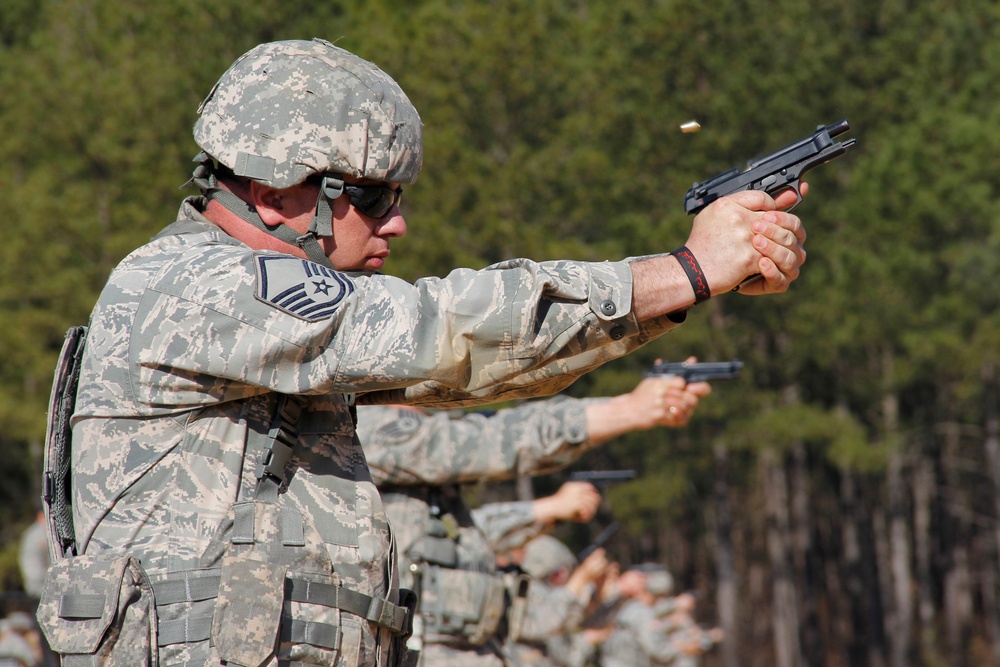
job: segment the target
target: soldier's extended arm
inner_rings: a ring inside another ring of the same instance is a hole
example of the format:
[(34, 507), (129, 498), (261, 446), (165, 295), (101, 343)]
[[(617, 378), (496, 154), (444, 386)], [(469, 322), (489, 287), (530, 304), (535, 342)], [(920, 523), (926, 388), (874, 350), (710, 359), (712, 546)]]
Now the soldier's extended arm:
[(687, 384), (677, 379), (644, 378), (632, 391), (609, 399), (575, 399), (563, 397), (531, 402), (490, 413), (440, 412), (432, 413), (405, 406), (358, 406), (358, 433), (377, 484), (409, 485), (509, 479), (517, 475), (536, 475), (557, 470), (577, 460), (587, 451), (618, 435), (659, 426), (683, 426), (700, 399), (712, 390), (706, 383)]
[(595, 487), (587, 482), (566, 482), (554, 494), (529, 501), (490, 503), (472, 510), (473, 520), (483, 533), (494, 550), (499, 553), (504, 553), (523, 545), (535, 537), (551, 529), (559, 521), (587, 522), (593, 517), (599, 506), (601, 498)]

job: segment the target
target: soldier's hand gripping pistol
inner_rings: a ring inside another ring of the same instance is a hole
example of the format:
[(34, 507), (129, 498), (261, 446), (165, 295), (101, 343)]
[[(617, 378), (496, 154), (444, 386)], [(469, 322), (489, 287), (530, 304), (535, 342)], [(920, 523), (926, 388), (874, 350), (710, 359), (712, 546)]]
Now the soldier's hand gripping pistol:
[(717, 199), (743, 190), (762, 190), (773, 197), (782, 191), (791, 189), (797, 194), (797, 201), (788, 210), (794, 209), (802, 200), (800, 189), (802, 176), (808, 171), (843, 155), (856, 142), (853, 138), (839, 143), (832, 138), (851, 130), (849, 122), (845, 119), (829, 125), (818, 127), (814, 133), (770, 154), (749, 161), (745, 170), (741, 171), (736, 167), (700, 183), (695, 183), (687, 193), (684, 200), (685, 212), (695, 214)]

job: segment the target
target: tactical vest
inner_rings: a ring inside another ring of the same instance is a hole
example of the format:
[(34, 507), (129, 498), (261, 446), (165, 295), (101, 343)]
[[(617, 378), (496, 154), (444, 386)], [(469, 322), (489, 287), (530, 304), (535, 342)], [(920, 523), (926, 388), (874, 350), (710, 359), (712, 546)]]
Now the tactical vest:
[(129, 667), (159, 665), (158, 648), (179, 644), (190, 646), (189, 659), (163, 667), (204, 665), (209, 655), (226, 664), (258, 667), (280, 652), (280, 665), (333, 664), (340, 645), (340, 612), (356, 615), (388, 631), (392, 638), (391, 664), (405, 664), (405, 641), (410, 634), (415, 594), (400, 589), (401, 606), (342, 587), (322, 541), (296, 511), (279, 503), (279, 494), (297, 437), (296, 426), (302, 406), (294, 396), (278, 395), (268, 434), (247, 440), (247, 460), (258, 460), (254, 495), (233, 504), (207, 559), (222, 566), (148, 576), (138, 559), (126, 552), (79, 553), (73, 524), (71, 485), (71, 429), (80, 365), (88, 329), (75, 326), (68, 331), (54, 376), (46, 438), (43, 502), (49, 531), (52, 562), (36, 616), (50, 645), (66, 667), (103, 665)]
[(488, 561), (481, 563), (462, 563), (459, 555), (461, 535), (477, 531), (456, 485), (389, 487), (379, 489), (388, 505), (395, 495), (422, 499), (429, 508), (422, 536), (407, 549), (414, 589), (418, 595), (418, 613), (414, 619), (414, 633), (409, 646), (418, 650), (423, 640), (463, 647), (480, 647), (494, 640), (501, 646), (505, 639), (516, 640), (526, 609), (529, 578), (521, 572), (496, 572), (493, 567), (495, 555), (490, 551), (481, 555)]

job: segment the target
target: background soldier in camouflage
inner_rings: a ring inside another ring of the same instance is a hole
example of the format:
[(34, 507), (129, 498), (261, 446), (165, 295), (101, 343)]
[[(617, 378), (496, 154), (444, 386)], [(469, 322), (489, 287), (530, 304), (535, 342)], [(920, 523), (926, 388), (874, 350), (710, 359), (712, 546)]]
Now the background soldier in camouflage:
[(526, 543), (519, 564), (532, 579), (528, 607), (519, 637), (505, 646), (515, 665), (526, 667), (560, 667), (573, 665), (582, 649), (567, 638), (573, 637), (583, 641), (583, 623), (591, 603), (599, 593), (610, 565), (603, 548), (594, 550), (582, 562), (559, 540), (549, 535), (541, 535)]
[(721, 628), (705, 629), (696, 624), (691, 614), (697, 602), (689, 592), (673, 596), (673, 577), (664, 567), (651, 564), (640, 568), (644, 575), (644, 589), (624, 604), (616, 618), (614, 631), (601, 648), (601, 667), (654, 667), (659, 664), (674, 667), (693, 667), (700, 663), (700, 656), (722, 640)]
[[(322, 40), (261, 44), (235, 62), (204, 101), (193, 135), (202, 150), (193, 180), (203, 195), (185, 200), (174, 223), (115, 267), (91, 315), (73, 424), (72, 502), (78, 555), (53, 563), (37, 614), (47, 637), (66, 662), (131, 664), (276, 665), (279, 659), (318, 664), (387, 665), (407, 622), (400, 606), (388, 523), (354, 431), (352, 401), (460, 406), (558, 392), (582, 374), (671, 330), (696, 301), (691, 280), (673, 255), (600, 263), (518, 260), (411, 284), (378, 274), (389, 254), (389, 241), (407, 231), (398, 207), (401, 185), (415, 182), (422, 160), (420, 117), (396, 82), (375, 66)], [(803, 227), (796, 216), (779, 211), (793, 200), (754, 192), (726, 198), (695, 217), (687, 244), (712, 292), (726, 294), (752, 273), (765, 277), (744, 292), (762, 294), (786, 291), (805, 259)], [(108, 632), (107, 617), (122, 625)]]
[[(567, 482), (555, 495), (530, 501), (490, 504), (469, 512), (457, 485), (464, 482), (511, 479), (518, 475), (535, 475), (559, 469), (612, 438), (631, 431), (686, 424), (700, 399), (712, 391), (707, 383), (686, 384), (680, 378), (646, 378), (631, 392), (612, 398), (574, 399), (563, 397), (531, 402), (490, 414), (454, 412), (431, 413), (406, 406), (383, 407), (360, 406), (358, 432), (395, 533), (399, 553), (402, 585), (420, 592), (423, 621), (415, 641), (422, 642), (424, 664), (489, 665), (501, 664), (505, 609), (502, 603), (502, 577), (496, 571), (496, 553), (521, 545), (559, 521), (588, 521), (601, 503), (600, 494), (589, 483)], [(490, 593), (501, 600), (491, 602)]]

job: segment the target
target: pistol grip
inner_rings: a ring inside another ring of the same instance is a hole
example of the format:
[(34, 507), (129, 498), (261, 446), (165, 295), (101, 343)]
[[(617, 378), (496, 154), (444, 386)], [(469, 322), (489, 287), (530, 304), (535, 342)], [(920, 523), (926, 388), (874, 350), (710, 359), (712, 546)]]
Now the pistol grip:
[(745, 287), (754, 283), (758, 282), (763, 279), (762, 275), (760, 273), (749, 276), (739, 283), (733, 290), (735, 292), (739, 292)]

